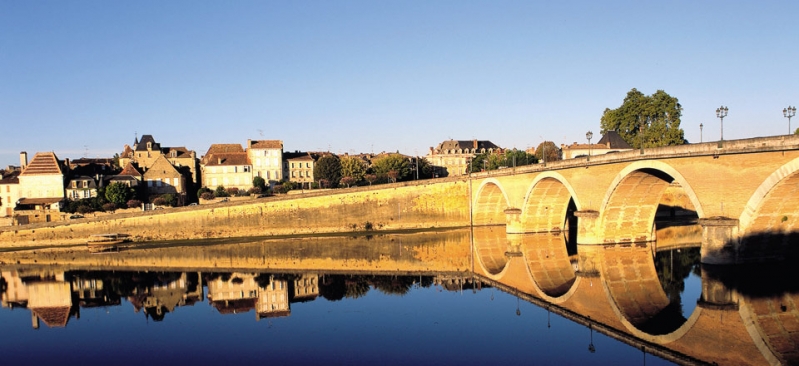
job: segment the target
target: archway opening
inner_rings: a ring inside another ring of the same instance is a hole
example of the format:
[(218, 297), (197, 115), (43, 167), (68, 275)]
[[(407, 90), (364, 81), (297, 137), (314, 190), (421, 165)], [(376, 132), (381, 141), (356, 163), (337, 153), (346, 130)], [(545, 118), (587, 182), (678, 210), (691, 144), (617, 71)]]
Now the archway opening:
[(506, 220), (504, 210), (508, 208), (507, 200), (503, 191), (498, 185), (492, 182), (489, 182), (480, 187), (475, 202), (473, 209), (473, 225), (477, 226), (500, 225), (506, 225)]
[(562, 232), (567, 230), (567, 217), (570, 209), (576, 211), (574, 207), (570, 206), (573, 202), (572, 194), (568, 187), (560, 180), (552, 177), (545, 177), (535, 182), (527, 194), (524, 207), (522, 211), (521, 222), (524, 232), (529, 233)]
[(643, 168), (631, 172), (619, 180), (606, 202), (602, 211), (603, 218), (604, 242), (609, 243), (622, 243), (656, 241), (656, 228), (686, 225), (696, 225), (698, 217), (697, 211), (686, 192), (674, 178), (661, 170), (649, 168)]
[(565, 236), (561, 233), (539, 233), (535, 234), (527, 234), (523, 236), (521, 247), (529, 272), (539, 290), (548, 296), (555, 298), (562, 296), (571, 289), (576, 279), (576, 246), (572, 253), (569, 249)]

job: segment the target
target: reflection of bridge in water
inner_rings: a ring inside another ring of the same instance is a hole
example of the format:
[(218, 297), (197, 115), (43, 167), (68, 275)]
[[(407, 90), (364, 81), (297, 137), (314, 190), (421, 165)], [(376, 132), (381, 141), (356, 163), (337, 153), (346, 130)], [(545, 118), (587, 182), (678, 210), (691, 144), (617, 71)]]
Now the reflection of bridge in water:
[[(509, 235), (501, 226), (444, 232), (360, 237), (314, 238), (229, 244), (186, 246), (182, 244), (135, 248), (108, 255), (93, 255), (80, 251), (65, 251), (42, 253), (22, 252), (0, 254), (0, 262), (18, 264), (2, 266), (7, 281), (28, 291), (50, 292), (49, 303), (52, 307), (66, 305), (65, 295), (77, 290), (63, 281), (64, 272), (111, 271), (178, 271), (177, 279), (203, 278), (210, 292), (208, 297), (220, 311), (235, 311), (258, 306), (257, 316), (286, 315), (288, 310), (281, 302), (268, 303), (257, 298), (239, 302), (228, 293), (239, 293), (243, 286), (261, 286), (263, 294), (268, 294), (258, 273), (294, 273), (296, 278), (334, 273), (409, 276), (445, 274), (449, 277), (476, 278), (565, 317), (645, 351), (679, 363), (759, 364), (798, 363), (797, 342), (799, 338), (799, 294), (787, 291), (757, 294), (741, 290), (711, 267), (702, 266), (702, 293), (695, 310), (675, 323), (669, 318), (671, 300), (659, 280), (654, 257), (655, 251), (689, 246), (701, 231), (694, 226), (671, 227), (670, 242), (659, 242), (656, 249), (653, 243), (569, 246), (561, 235), (541, 234)], [(159, 302), (172, 304), (171, 311), (182, 301), (196, 301), (196, 296), (188, 292), (180, 295), (161, 296)], [(14, 270), (33, 279), (35, 273), (46, 272), (48, 281), (14, 280)], [(140, 306), (145, 308), (154, 294), (144, 291)], [(279, 285), (281, 276), (272, 276), (266, 282)], [(187, 277), (186, 273), (221, 273)]]

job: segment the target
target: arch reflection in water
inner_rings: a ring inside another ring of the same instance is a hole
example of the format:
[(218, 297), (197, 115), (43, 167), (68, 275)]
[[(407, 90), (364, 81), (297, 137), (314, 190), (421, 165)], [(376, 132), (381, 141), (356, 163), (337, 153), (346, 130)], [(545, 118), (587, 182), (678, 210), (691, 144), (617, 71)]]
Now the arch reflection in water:
[[(75, 252), (55, 252), (44, 255), (25, 252), (0, 254), (0, 261), (15, 265), (1, 265), (4, 308), (28, 308), (35, 326), (60, 327), (80, 318), (82, 309), (128, 307), (146, 319), (166, 322), (190, 311), (186, 307), (209, 306), (228, 320), (241, 313), (266, 322), (310, 316), (299, 304), (320, 304), (321, 298), (350, 308), (354, 302), (375, 302), (374, 294), (387, 295), (400, 303), (416, 299), (412, 306), (381, 303), (391, 313), (404, 313), (417, 308), (438, 309), (444, 299), (450, 312), (471, 300), (462, 296), (480, 296), (482, 288), (495, 287), (518, 298), (509, 302), (501, 292), (491, 301), (492, 292), (482, 292), (486, 304), (509, 307), (506, 312), (515, 320), (500, 321), (501, 327), (526, 326), (527, 321), (553, 313), (589, 329), (589, 341), (598, 356), (608, 347), (605, 335), (629, 345), (640, 355), (641, 350), (678, 363), (717, 362), (721, 364), (795, 362), (797, 326), (796, 287), (775, 287), (763, 293), (763, 288), (748, 281), (751, 273), (762, 273), (762, 269), (735, 268), (732, 274), (696, 265), (697, 251), (677, 244), (691, 241), (674, 239), (664, 248), (651, 244), (570, 247), (562, 235), (509, 235), (490, 227), (482, 229), (408, 235), (259, 241), (219, 245), (179, 244), (157, 248), (134, 249), (104, 256)], [(494, 319), (493, 311), (477, 302), (447, 328), (447, 332), (480, 323), (469, 321), (481, 312)], [(702, 278), (701, 295), (685, 295), (685, 277)], [(421, 319), (401, 318), (404, 324), (444, 322), (416, 314)], [(771, 274), (771, 278), (792, 278), (790, 270)], [(692, 304), (699, 296), (697, 308), (686, 310), (679, 305)], [(458, 298), (441, 298), (444, 293), (458, 294)], [(575, 344), (585, 350), (584, 338)], [(168, 262), (180, 270), (169, 271)], [(537, 311), (526, 302), (541, 307)], [(339, 316), (345, 314), (327, 307)]]

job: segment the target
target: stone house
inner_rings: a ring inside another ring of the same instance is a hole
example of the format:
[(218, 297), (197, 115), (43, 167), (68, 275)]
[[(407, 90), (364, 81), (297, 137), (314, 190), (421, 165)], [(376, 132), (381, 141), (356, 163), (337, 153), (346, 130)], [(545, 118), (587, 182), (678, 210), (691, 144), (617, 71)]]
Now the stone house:
[(291, 182), (297, 183), (301, 185), (302, 189), (310, 189), (313, 182), (315, 181), (313, 172), (316, 161), (319, 159), (320, 155), (315, 153), (294, 151), (294, 153), (288, 153), (284, 154), (285, 159), (283, 167), (283, 175)]
[(202, 185), (211, 189), (221, 186), (228, 188), (237, 188), (240, 190), (246, 191), (253, 187), (252, 181), (254, 177), (253, 168), (248, 156), (240, 144), (212, 144), (208, 151), (200, 161), (200, 167), (202, 174)]
[(77, 200), (97, 197), (98, 191), (98, 185), (93, 177), (85, 176), (78, 176), (69, 180), (65, 188), (65, 194), (67, 199), (73, 200)]
[(195, 184), (200, 184), (199, 171), (195, 152), (184, 147), (163, 147), (155, 141), (152, 135), (143, 135), (140, 141), (137, 137), (134, 141), (133, 147), (126, 145), (125, 146), (119, 160), (119, 165), (124, 167), (130, 162), (136, 163), (140, 169), (147, 170), (157, 161), (159, 157), (163, 157), (179, 171), (186, 176), (188, 182)]
[(42, 152), (36, 153), (30, 163), (27, 162), (27, 153), (23, 152), (20, 155), (22, 171), (18, 177), (19, 183), (19, 197), (14, 214), (15, 223), (22, 224), (63, 220), (60, 210), (65, 199), (65, 189), (64, 185), (67, 167), (59, 161), (54, 152)]
[[(19, 199), (19, 177), (20, 171), (12, 171), (10, 172), (4, 172), (2, 176), (0, 176), (0, 218), (12, 218), (16, 203)], [(10, 222), (4, 224), (10, 224)]]
[(152, 196), (157, 195), (170, 194), (174, 194), (178, 200), (179, 204), (183, 204), (186, 200), (187, 189), (186, 188), (186, 177), (180, 172), (163, 156), (159, 156), (143, 174), (143, 179), (146, 183), (147, 192)]
[(283, 160), (283, 144), (282, 140), (248, 140), (247, 145), (247, 156), (252, 166), (253, 179), (255, 176), (263, 178), (271, 187), (284, 179)]
[(430, 147), (428, 155), (426, 157), (427, 161), (437, 169), (439, 175), (457, 176), (466, 174), (469, 162), (478, 154), (485, 153), (501, 152), (504, 150), (488, 140), (478, 140), (450, 140), (444, 141), (434, 148)]

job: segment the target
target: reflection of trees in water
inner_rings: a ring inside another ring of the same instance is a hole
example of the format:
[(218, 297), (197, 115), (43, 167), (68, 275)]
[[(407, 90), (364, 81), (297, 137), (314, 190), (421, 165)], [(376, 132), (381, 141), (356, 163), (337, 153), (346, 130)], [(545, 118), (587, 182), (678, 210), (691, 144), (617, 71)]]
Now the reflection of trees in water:
[(320, 281), (319, 286), (319, 292), (321, 296), (330, 301), (337, 301), (344, 298), (355, 299), (363, 297), (373, 288), (387, 295), (404, 295), (408, 293), (414, 285), (426, 288), (431, 286), (434, 282), (433, 277), (429, 276), (380, 276), (358, 275), (324, 275)]
[(700, 277), (699, 270), (700, 248), (686, 248), (676, 250), (657, 252), (655, 258), (655, 266), (661, 286), (672, 304), (678, 304), (681, 308), (681, 293), (684, 291), (685, 281), (692, 271)]
[(648, 334), (669, 334), (684, 324), (689, 314), (683, 314), (683, 309), (681, 295), (685, 287), (685, 279), (699, 267), (700, 252), (698, 247), (660, 252), (656, 253), (654, 262), (658, 277), (662, 287), (670, 302), (664, 309), (643, 324), (637, 327)]
[(0, 278), (0, 294), (4, 294), (7, 290), (7, 283), (5, 279), (1, 275)]

